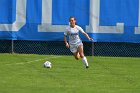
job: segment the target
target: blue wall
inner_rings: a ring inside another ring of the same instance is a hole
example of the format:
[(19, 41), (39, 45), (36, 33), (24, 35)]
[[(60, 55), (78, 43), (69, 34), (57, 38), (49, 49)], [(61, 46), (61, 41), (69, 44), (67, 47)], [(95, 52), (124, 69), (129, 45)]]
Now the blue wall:
[[(139, 43), (140, 41), (140, 36), (139, 34), (135, 34), (135, 29), (138, 25), (139, 4), (139, 0), (100, 0), (100, 26), (116, 26), (116, 23), (124, 23), (124, 33), (122, 34), (102, 33), (95, 33), (93, 32), (88, 34), (97, 42), (130, 42)], [(0, 31), (0, 39), (4, 39), (11, 40), (11, 39), (16, 40), (30, 40), (59, 41), (63, 41), (63, 32), (49, 32), (51, 31), (43, 32), (39, 32), (38, 29), (38, 25), (40, 25), (42, 21), (42, 0), (27, 0), (26, 15), (26, 24), (18, 31)], [(52, 25), (68, 25), (68, 20), (71, 15), (76, 17), (77, 21), (78, 26), (79, 24), (86, 32), (86, 27), (87, 25), (88, 27), (90, 18), (89, 19), (90, 13), (90, 0), (52, 0)], [(0, 0), (0, 24), (11, 24), (16, 21), (16, 5), (17, 0)], [(83, 41), (87, 41), (88, 40), (83, 37), (83, 35), (81, 35)]]

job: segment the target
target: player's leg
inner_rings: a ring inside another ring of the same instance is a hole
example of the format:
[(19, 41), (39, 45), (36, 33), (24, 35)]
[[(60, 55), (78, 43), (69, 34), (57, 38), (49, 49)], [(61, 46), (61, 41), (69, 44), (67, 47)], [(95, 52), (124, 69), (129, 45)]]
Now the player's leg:
[(76, 60), (79, 60), (80, 59), (80, 55), (78, 51), (74, 53), (73, 54)]
[(76, 45), (70, 45), (70, 50), (73, 54), (73, 55), (77, 61), (78, 60), (80, 59), (79, 51), (78, 53)]
[(78, 51), (81, 58), (83, 58), (84, 57), (83, 46), (82, 44), (78, 46)]
[(78, 51), (80, 55), (80, 56), (82, 59), (82, 60), (86, 67), (87, 69), (89, 67), (87, 59), (84, 55), (83, 46), (83, 44), (82, 44), (78, 46)]

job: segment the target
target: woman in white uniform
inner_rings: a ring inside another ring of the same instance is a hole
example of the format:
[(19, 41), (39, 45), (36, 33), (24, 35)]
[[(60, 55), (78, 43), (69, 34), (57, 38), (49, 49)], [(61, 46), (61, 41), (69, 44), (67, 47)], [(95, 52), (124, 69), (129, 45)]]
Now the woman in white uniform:
[[(70, 26), (67, 27), (65, 32), (64, 33), (64, 41), (67, 48), (70, 48), (70, 50), (73, 54), (76, 60), (77, 58), (77, 60), (80, 59), (81, 56), (83, 62), (87, 69), (89, 67), (87, 59), (84, 54), (83, 49), (83, 44), (79, 36), (79, 32), (80, 32), (86, 36), (88, 40), (92, 41), (93, 39), (89, 37), (87, 33), (84, 32), (84, 31), (80, 26), (76, 25), (76, 21), (75, 17), (73, 17), (73, 16), (69, 18), (69, 20)], [(69, 42), (67, 42), (67, 36), (69, 36)]]

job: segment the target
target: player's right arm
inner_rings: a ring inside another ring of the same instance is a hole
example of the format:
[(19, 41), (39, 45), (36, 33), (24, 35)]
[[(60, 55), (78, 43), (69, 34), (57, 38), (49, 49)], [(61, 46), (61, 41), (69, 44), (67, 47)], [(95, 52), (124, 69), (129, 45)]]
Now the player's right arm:
[(69, 43), (67, 41), (67, 35), (64, 35), (64, 39), (65, 45), (68, 49), (69, 47)]
[(68, 28), (66, 28), (66, 31), (64, 33), (64, 39), (65, 45), (68, 49), (70, 47), (68, 42), (67, 39), (68, 32)]

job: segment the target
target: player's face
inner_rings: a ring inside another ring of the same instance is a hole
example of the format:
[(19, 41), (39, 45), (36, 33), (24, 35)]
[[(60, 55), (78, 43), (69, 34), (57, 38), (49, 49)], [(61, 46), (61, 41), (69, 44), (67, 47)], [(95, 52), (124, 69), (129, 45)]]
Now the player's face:
[(70, 18), (69, 23), (70, 21), (70, 26), (73, 27), (75, 26), (76, 22), (77, 21), (73, 18)]

